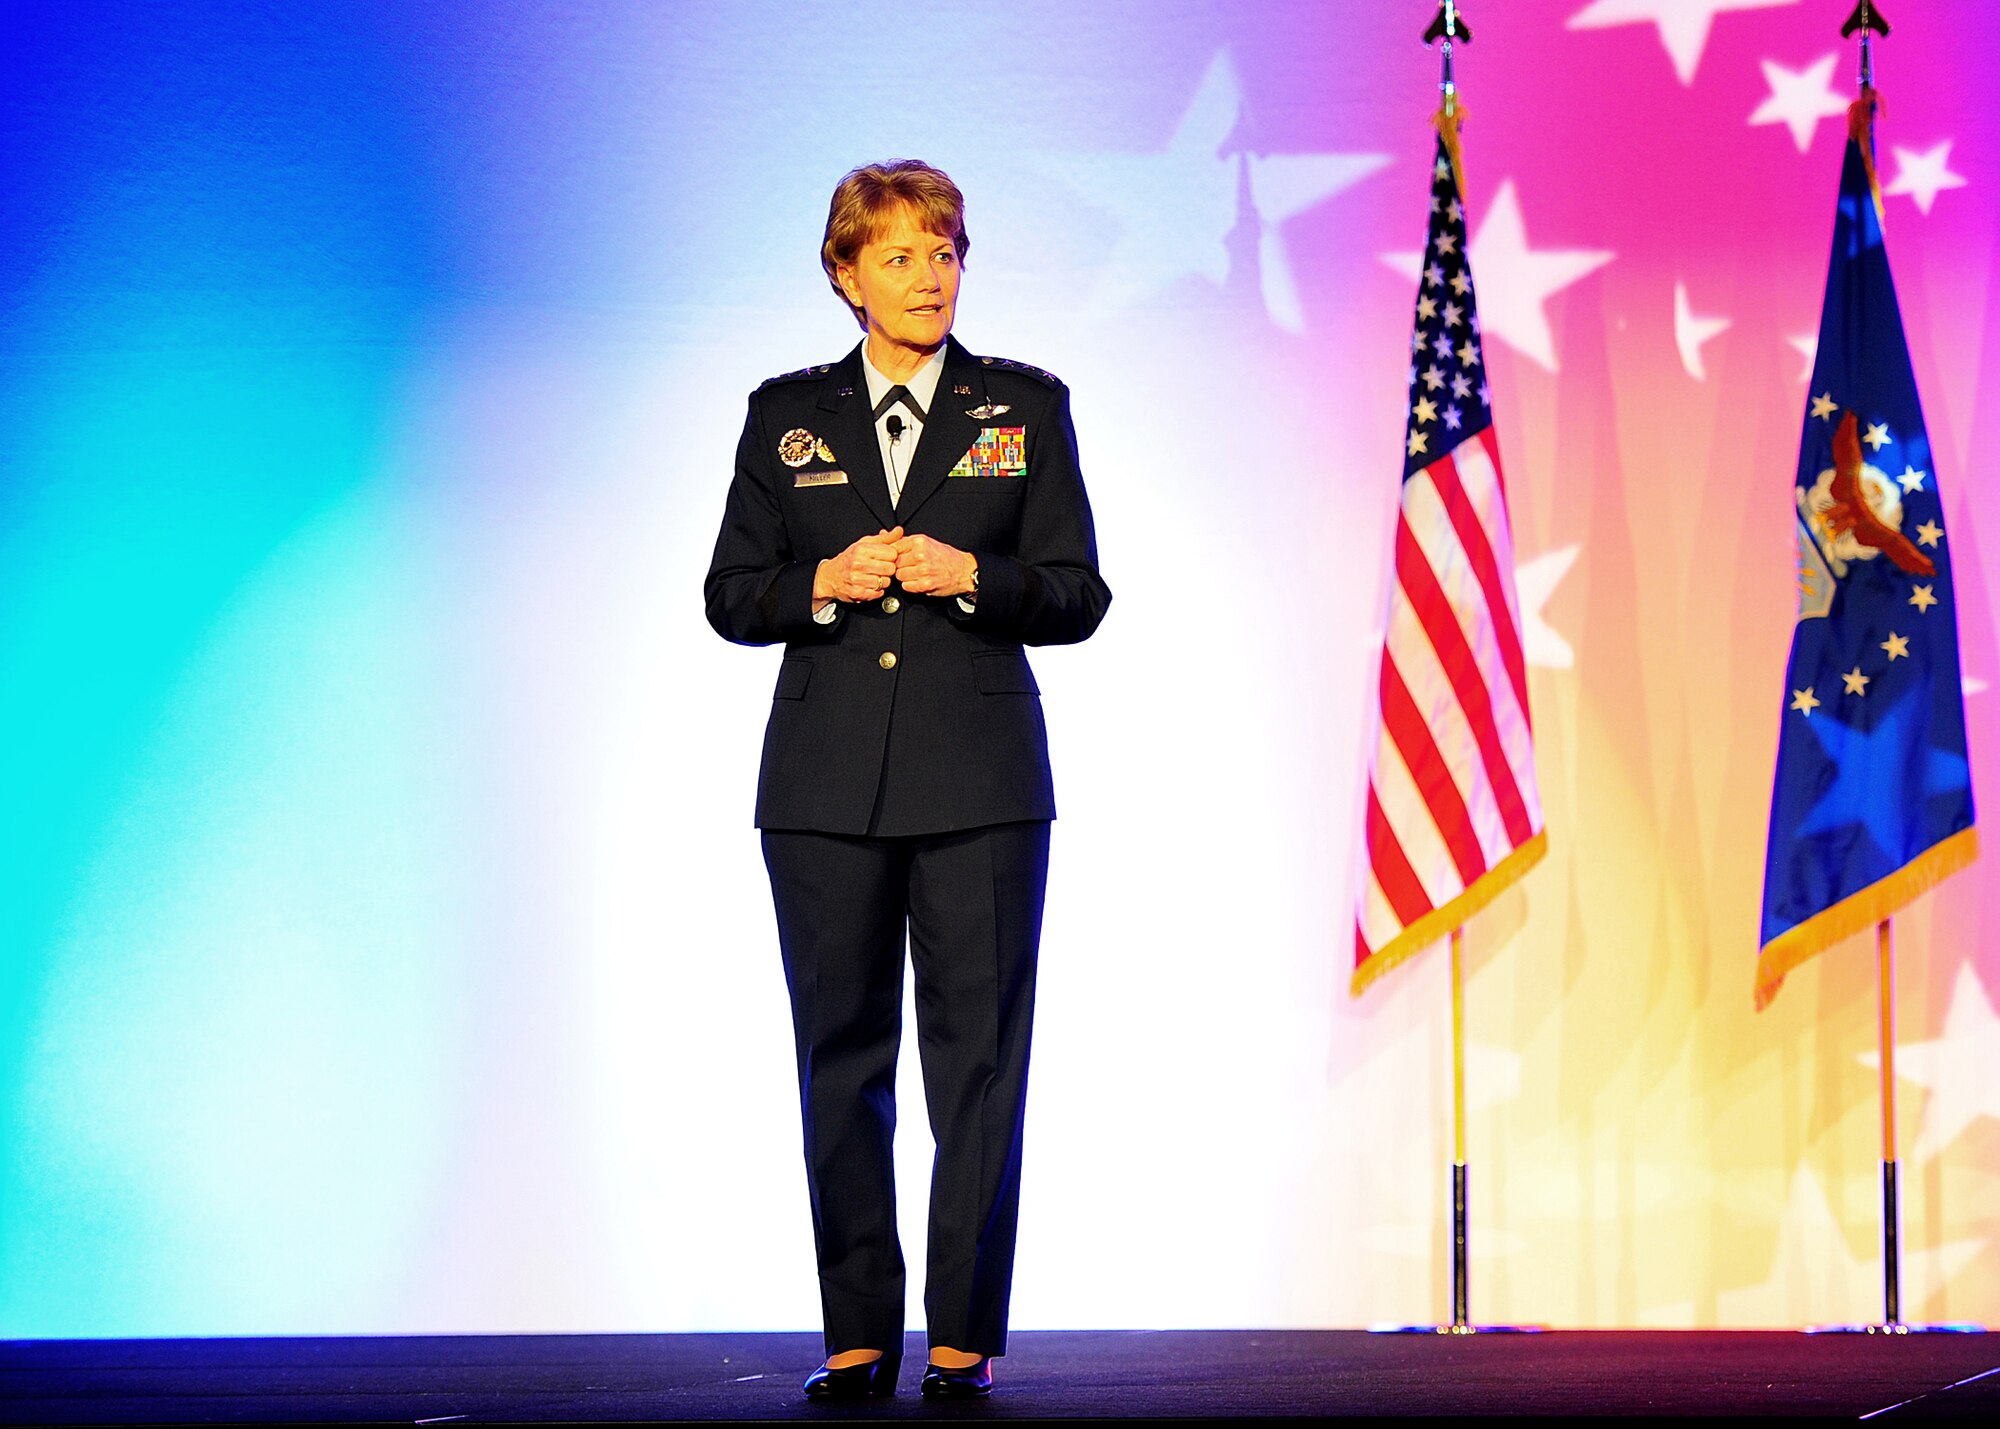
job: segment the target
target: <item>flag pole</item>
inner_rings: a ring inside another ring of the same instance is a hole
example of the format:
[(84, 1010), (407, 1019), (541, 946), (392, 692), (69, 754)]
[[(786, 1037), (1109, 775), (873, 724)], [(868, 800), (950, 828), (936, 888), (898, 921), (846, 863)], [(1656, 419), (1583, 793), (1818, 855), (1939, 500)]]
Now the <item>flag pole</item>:
[(1469, 1302), (1468, 1188), (1464, 1037), (1463, 958), (1463, 924), (1452, 929), (1450, 937), (1451, 1018), (1452, 1030), (1454, 1143), (1452, 1174), (1452, 1333), (1470, 1333)]
[[(1883, 1320), (1878, 1324), (1857, 1324), (1808, 1327), (1808, 1333), (1834, 1332), (1899, 1335), (1934, 1333), (1975, 1333), (1985, 1327), (1972, 1323), (1907, 1324), (1901, 1316), (1900, 1255), (1899, 1163), (1895, 1111), (1894, 943), (1892, 918), (1884, 916), (1876, 925), (1878, 977), (1878, 1062), (1881, 1123), (1881, 1180), (1883, 1268)], [(1859, 0), (1840, 30), (1844, 39), (1859, 35), (1858, 77), (1860, 93), (1857, 104), (1867, 104), (1866, 117), (1872, 122), (1876, 104), (1873, 39), (1890, 35), (1890, 25), (1872, 0)], [(1873, 187), (1872, 123), (1856, 133)], [(1879, 187), (1875, 197), (1880, 211)]]
[(1892, 920), (1884, 917), (1877, 925), (1879, 1000), (1879, 1058), (1882, 1137), (1881, 1163), (1884, 1265), (1884, 1328), (1893, 1333), (1901, 1329), (1899, 1254), (1899, 1171), (1895, 1118), (1894, 1051), (1894, 964)]
[[(1467, 1132), (1464, 1037), (1463, 923), (1450, 929), (1449, 943), (1453, 1095), (1451, 1318), (1449, 1326), (1438, 1327), (1442, 1333), (1469, 1334), (1478, 1332), (1469, 1319), (1469, 1270)], [(1459, 118), (1454, 63), (1454, 44), (1458, 39), (1470, 43), (1472, 36), (1459, 13), (1456, 0), (1442, 0), (1436, 17), (1424, 35), (1425, 43), (1439, 42), (1442, 131), (1451, 135)], [(1452, 160), (1456, 167), (1459, 157), (1453, 144)]]
[[(1374, 1332), (1461, 1335), (1502, 1332), (1537, 1333), (1544, 1327), (1531, 1325), (1474, 1324), (1469, 1316), (1469, 1235), (1468, 1224), (1467, 1107), (1465, 1067), (1464, 923), (1462, 919), (1449, 930), (1452, 1074), (1452, 1099), (1451, 1316), (1448, 1324), (1378, 1324), (1370, 1327)], [(1441, 0), (1436, 16), (1422, 36), (1426, 45), (1439, 44), (1441, 62), (1439, 131), (1449, 155), (1461, 200), (1464, 194), (1456, 131), (1462, 119), (1454, 68), (1454, 45), (1473, 39), (1456, 0)]]
[[(1884, 917), (1877, 923), (1878, 1001), (1878, 1061), (1882, 1138), (1881, 1165), (1884, 1331), (1894, 1333), (1903, 1329), (1900, 1310), (1900, 1259), (1899, 1168), (1895, 1118), (1894, 1033), (1894, 951), (1892, 917)], [(1875, 34), (1888, 35), (1890, 26), (1869, 0), (1860, 0), (1842, 28), (1842, 38), (1859, 32), (1858, 80), (1861, 100), (1869, 101), (1875, 93), (1872, 46)]]

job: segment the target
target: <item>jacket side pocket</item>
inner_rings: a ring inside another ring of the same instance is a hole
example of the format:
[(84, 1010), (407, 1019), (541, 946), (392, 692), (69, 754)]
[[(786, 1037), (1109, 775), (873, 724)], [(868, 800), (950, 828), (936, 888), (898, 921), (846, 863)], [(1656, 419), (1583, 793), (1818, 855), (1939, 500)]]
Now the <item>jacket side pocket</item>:
[(798, 700), (805, 695), (813, 670), (813, 660), (804, 656), (788, 656), (783, 660), (778, 676), (773, 698), (781, 700)]
[(972, 658), (976, 688), (983, 694), (1024, 694), (1039, 695), (1039, 689), (1025, 655), (1017, 651), (989, 651), (975, 654)]

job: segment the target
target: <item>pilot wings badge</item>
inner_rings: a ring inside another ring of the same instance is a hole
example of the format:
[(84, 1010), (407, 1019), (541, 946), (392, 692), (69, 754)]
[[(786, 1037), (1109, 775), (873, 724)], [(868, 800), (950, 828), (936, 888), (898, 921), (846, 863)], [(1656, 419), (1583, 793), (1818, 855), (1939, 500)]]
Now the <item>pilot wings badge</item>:
[(1010, 404), (995, 404), (989, 400), (976, 407), (965, 411), (967, 417), (975, 420), (984, 421), (1004, 414), (1011, 410)]

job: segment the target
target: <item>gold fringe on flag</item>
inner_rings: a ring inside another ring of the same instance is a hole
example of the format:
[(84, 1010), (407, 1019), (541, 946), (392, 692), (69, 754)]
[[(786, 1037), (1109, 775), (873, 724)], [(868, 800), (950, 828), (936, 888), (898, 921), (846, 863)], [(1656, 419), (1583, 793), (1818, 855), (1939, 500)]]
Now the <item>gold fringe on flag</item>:
[(1951, 874), (1972, 864), (1978, 857), (1977, 829), (1970, 826), (1930, 847), (1903, 867), (1784, 932), (1761, 949), (1757, 972), (1754, 1004), (1759, 1012), (1772, 1003), (1787, 974), (1823, 950), (1886, 919)]
[(1451, 901), (1416, 920), (1357, 967), (1351, 977), (1350, 996), (1358, 996), (1386, 972), (1449, 935), (1516, 882), (1546, 854), (1548, 841), (1545, 828), (1530, 838)]
[(1454, 179), (1461, 202), (1466, 201), (1466, 188), (1459, 131), (1467, 115), (1466, 107), (1453, 97), (1433, 116), (1433, 121), (1442, 139), (1453, 167)]
[(1874, 117), (1878, 109), (1884, 108), (1877, 91), (1871, 87), (1864, 87), (1859, 98), (1849, 106), (1847, 114), (1850, 137), (1856, 141), (1869, 182), (1879, 222), (1885, 218), (1883, 197), (1874, 158), (1873, 129)]

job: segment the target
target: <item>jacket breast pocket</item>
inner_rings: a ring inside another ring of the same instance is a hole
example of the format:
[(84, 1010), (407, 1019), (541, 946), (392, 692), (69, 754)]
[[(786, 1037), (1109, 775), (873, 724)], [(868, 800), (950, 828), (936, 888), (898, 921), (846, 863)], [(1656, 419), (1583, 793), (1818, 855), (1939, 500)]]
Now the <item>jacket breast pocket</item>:
[(972, 658), (976, 688), (983, 694), (1022, 694), (1039, 695), (1039, 689), (1025, 654), (1013, 651), (989, 651), (975, 654)]
[(813, 660), (803, 656), (788, 656), (782, 662), (773, 696), (776, 700), (799, 700), (805, 695), (813, 670)]

